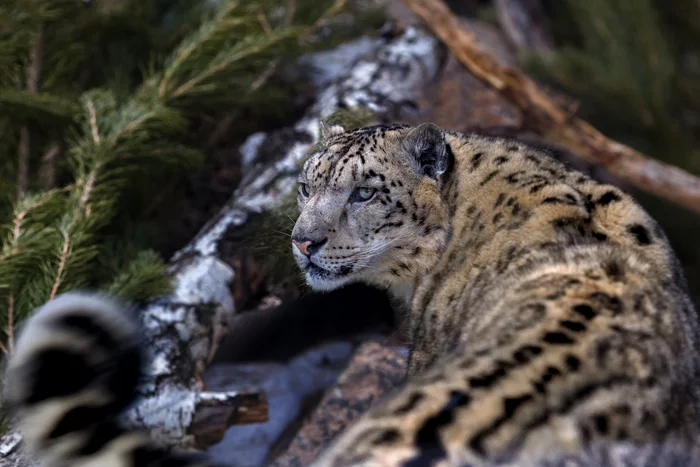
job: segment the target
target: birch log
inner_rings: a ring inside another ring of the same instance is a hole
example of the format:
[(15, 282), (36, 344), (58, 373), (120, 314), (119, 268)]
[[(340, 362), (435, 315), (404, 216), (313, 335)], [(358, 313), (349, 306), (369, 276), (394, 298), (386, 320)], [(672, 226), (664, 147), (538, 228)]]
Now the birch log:
[(399, 36), (376, 43), (366, 56), (358, 59), (334, 82), (321, 91), (316, 102), (292, 130), (282, 129), (284, 148), (277, 157), (256, 168), (254, 163), (260, 151), (264, 150), (267, 139), (280, 140), (275, 134), (252, 134), (243, 146), (243, 158), (254, 166), (246, 175), (230, 201), (187, 246), (178, 252), (171, 261), (170, 269), (176, 281), (176, 289), (172, 296), (151, 305), (143, 313), (145, 328), (151, 339), (149, 344), (153, 357), (142, 391), (141, 401), (128, 415), (129, 421), (137, 426), (146, 426), (160, 442), (181, 447), (205, 447), (197, 443), (190, 429), (204, 394), (210, 402), (214, 395), (201, 391), (197, 378), (210, 362), (221, 340), (228, 333), (228, 325), (235, 311), (231, 287), (236, 272), (218, 257), (223, 247), (222, 243), (234, 230), (242, 228), (250, 215), (271, 208), (294, 189), (299, 166), (309, 147), (316, 141), (320, 120), (339, 108), (363, 105), (381, 115), (413, 102), (438, 72), (440, 47), (434, 37), (419, 28), (407, 28)]
[[(189, 244), (175, 254), (168, 267), (175, 280), (175, 291), (169, 296), (152, 303), (143, 310), (142, 317), (151, 359), (140, 390), (140, 401), (124, 416), (127, 424), (148, 429), (159, 442), (182, 448), (204, 448), (193, 431), (204, 409), (210, 419), (212, 405), (232, 412), (241, 403), (261, 403), (259, 394), (205, 392), (198, 381), (199, 374), (208, 366), (235, 313), (233, 297), (235, 270), (220, 258), (228, 236), (245, 225), (249, 217), (272, 207), (294, 189), (298, 168), (309, 147), (316, 141), (320, 120), (338, 109), (357, 106), (369, 107), (379, 118), (394, 119), (403, 112), (415, 110), (415, 103), (437, 75), (444, 49), (434, 37), (422, 28), (410, 26), (393, 36), (371, 41), (366, 54), (346, 65), (334, 81), (322, 88), (315, 103), (294, 127), (267, 134), (252, 134), (241, 148), (243, 160), (252, 166), (228, 203), (198, 234)], [(12, 431), (0, 439), (0, 466), (24, 467), (34, 464), (18, 452), (18, 435)], [(271, 159), (258, 157), (276, 140), (279, 150)], [(202, 437), (209, 443), (215, 442), (209, 433)], [(265, 163), (257, 166), (255, 161), (265, 159)]]

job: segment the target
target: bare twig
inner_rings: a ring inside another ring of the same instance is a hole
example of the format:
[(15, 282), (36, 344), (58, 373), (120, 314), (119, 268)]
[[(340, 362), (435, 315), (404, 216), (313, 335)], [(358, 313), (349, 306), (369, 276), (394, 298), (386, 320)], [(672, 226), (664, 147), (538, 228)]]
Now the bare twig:
[(674, 166), (652, 159), (625, 145), (608, 138), (584, 120), (572, 116), (558, 105), (530, 79), (519, 70), (499, 64), (491, 55), (483, 51), (472, 33), (464, 29), (442, 0), (404, 0), (407, 5), (422, 19), (472, 73), (489, 84), (518, 106), (523, 112), (529, 128), (575, 153), (588, 162), (605, 167), (610, 173), (643, 190), (683, 206), (696, 213), (700, 213), (700, 178)]
[(18, 146), (18, 168), (17, 189), (16, 196), (19, 198), (26, 193), (28, 187), (29, 169), (30, 143), (30, 135), (28, 127), (25, 125), (20, 128), (20, 138)]
[(27, 83), (27, 89), (31, 92), (35, 94), (38, 90), (39, 79), (41, 71), (43, 58), (43, 26), (39, 25), (37, 36), (34, 42), (30, 57), (30, 66), (28, 70)]
[[(231, 125), (234, 121), (237, 115), (234, 112), (221, 119), (209, 136), (207, 143), (207, 147), (210, 148), (214, 147), (228, 131)], [(250, 91), (255, 92), (265, 85), (275, 72), (280, 62), (280, 59), (273, 59), (253, 82), (250, 86)]]
[(204, 71), (181, 85), (170, 94), (170, 99), (176, 99), (189, 92), (192, 88), (197, 86), (207, 79), (215, 75), (225, 69), (233, 63), (237, 61), (242, 60), (250, 56), (261, 52), (276, 43), (287, 38), (292, 33), (283, 31), (276, 37), (271, 37), (268, 42), (241, 51), (216, 65)]
[(256, 91), (264, 85), (274, 73), (280, 61), (279, 59), (275, 59), (265, 68), (258, 78), (255, 79), (251, 85), (251, 91)]
[(0, 352), (1, 350), (3, 354), (8, 355), (9, 355), (8, 349), (6, 347), (3, 343), (4, 342), (0, 341)]
[[(20, 130), (20, 139), (18, 147), (18, 167), (17, 190), (17, 198), (19, 198), (27, 192), (29, 177), (29, 164), (31, 144), (31, 138), (30, 131), (27, 125), (23, 125)], [(30, 52), (30, 62), (27, 71), (27, 90), (32, 93), (37, 93), (42, 63), (43, 47), (43, 27), (40, 25), (32, 48)]]
[[(438, 71), (439, 60), (435, 58), (442, 51), (437, 41), (420, 29), (407, 27), (401, 34), (373, 46), (343, 74), (348, 78), (329, 83), (319, 90), (317, 101), (295, 125), (264, 135), (271, 141), (285, 141), (285, 148), (273, 160), (251, 173), (240, 185), (231, 199), (189, 244), (176, 253), (169, 264), (168, 271), (173, 277), (174, 292), (140, 309), (139, 316), (143, 321), (143, 338), (153, 353), (150, 365), (142, 376), (136, 403), (123, 415), (125, 423), (148, 430), (155, 441), (163, 445), (186, 449), (206, 445), (205, 435), (198, 436), (191, 425), (210, 402), (207, 397), (198, 397), (202, 388), (195, 382), (196, 374), (206, 368), (219, 347), (221, 338), (234, 324), (234, 297), (239, 293), (237, 279), (239, 275), (228, 261), (236, 248), (230, 240), (245, 230), (261, 210), (274, 209), (294, 187), (297, 173), (289, 167), (298, 167), (310, 145), (317, 140), (317, 122), (338, 108), (343, 108), (364, 98), (378, 115), (388, 115), (405, 102), (414, 102), (433, 81)], [(249, 408), (236, 410), (232, 417), (219, 407), (206, 407), (227, 422), (239, 423), (262, 418)], [(73, 192), (83, 188), (88, 174), (56, 192)], [(14, 467), (28, 467), (36, 464), (22, 452)], [(213, 425), (206, 423), (202, 426), (210, 440), (221, 435), (213, 432)], [(72, 250), (75, 240), (71, 236), (68, 251)], [(81, 209), (74, 209), (75, 215), (80, 215)], [(0, 457), (0, 465), (8, 464)], [(374, 64), (368, 71), (367, 63)], [(251, 159), (260, 159), (256, 153)]]
[(221, 119), (216, 126), (209, 136), (207, 140), (206, 148), (212, 148), (219, 143), (222, 137), (226, 135), (231, 125), (235, 121), (236, 114), (229, 114)]

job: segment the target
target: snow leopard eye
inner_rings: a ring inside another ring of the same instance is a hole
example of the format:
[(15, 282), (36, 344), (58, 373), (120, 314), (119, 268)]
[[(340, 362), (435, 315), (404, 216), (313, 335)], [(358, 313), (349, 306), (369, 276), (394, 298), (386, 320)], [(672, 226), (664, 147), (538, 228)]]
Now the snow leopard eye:
[(373, 198), (377, 190), (375, 188), (363, 187), (357, 187), (353, 192), (350, 197), (350, 202), (366, 202)]
[(309, 193), (308, 188), (306, 183), (301, 183), (300, 181), (299, 186), (299, 190), (300, 194), (304, 197), (308, 197), (309, 195)]

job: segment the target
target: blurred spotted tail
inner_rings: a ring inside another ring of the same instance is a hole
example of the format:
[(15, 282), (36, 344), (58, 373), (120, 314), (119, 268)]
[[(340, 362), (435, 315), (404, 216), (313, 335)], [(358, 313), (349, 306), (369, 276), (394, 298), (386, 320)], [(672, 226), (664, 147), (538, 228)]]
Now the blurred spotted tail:
[(118, 422), (118, 417), (134, 400), (144, 358), (135, 317), (123, 306), (101, 295), (82, 293), (68, 293), (48, 302), (24, 323), (9, 363), (6, 378), (6, 400), (14, 411), (27, 448), (39, 457), (45, 467), (79, 466), (124, 467), (166, 466), (210, 466), (201, 459), (171, 453), (155, 445), (145, 432), (124, 429)]

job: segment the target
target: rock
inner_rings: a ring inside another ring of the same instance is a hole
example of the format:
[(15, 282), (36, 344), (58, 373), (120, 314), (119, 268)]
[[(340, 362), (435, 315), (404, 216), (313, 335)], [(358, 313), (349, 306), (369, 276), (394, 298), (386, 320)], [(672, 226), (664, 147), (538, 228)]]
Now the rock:
[(400, 385), (404, 381), (407, 367), (407, 352), (405, 348), (393, 347), (382, 341), (367, 343), (360, 347), (346, 369), (335, 384), (328, 390), (314, 412), (291, 442), (287, 450), (272, 462), (272, 467), (304, 466), (308, 465), (351, 423), (356, 420), (387, 393)]

